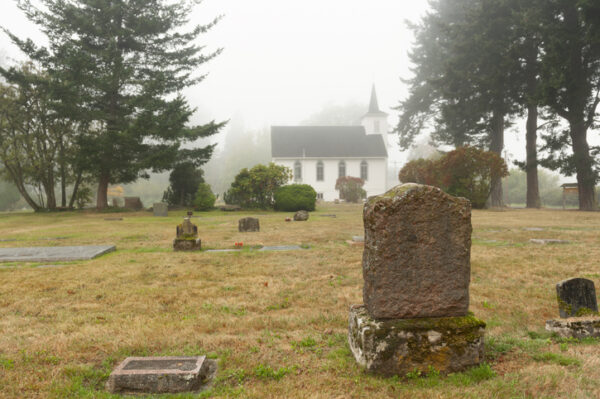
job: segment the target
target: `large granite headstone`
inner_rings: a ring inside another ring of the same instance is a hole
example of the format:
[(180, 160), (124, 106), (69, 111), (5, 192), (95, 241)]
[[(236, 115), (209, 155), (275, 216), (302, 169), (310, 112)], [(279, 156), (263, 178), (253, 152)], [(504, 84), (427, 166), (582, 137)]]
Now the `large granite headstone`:
[(584, 278), (573, 278), (559, 282), (556, 286), (557, 297), (559, 308), (559, 313), (561, 318), (584, 316), (594, 313), (598, 313), (598, 308), (595, 290), (594, 282)]
[(260, 227), (259, 220), (258, 218), (247, 217), (239, 220), (238, 224), (238, 228), (239, 232), (258, 232), (260, 231)]
[(168, 215), (168, 205), (164, 203), (154, 203), (153, 206), (153, 213), (155, 217), (167, 217)]
[(350, 307), (348, 342), (351, 350), (357, 362), (370, 372), (386, 375), (403, 375), (416, 371), (426, 374), (432, 370), (443, 373), (457, 372), (479, 364), (484, 360), (484, 335), (485, 323), (468, 313), (470, 272), (471, 220), (471, 208), (469, 200), (453, 197), (434, 187), (415, 184), (403, 184), (382, 195), (369, 198), (364, 207), (363, 216), (365, 235), (365, 246), (363, 254), (364, 304)]
[(381, 196), (371, 197), (364, 206), (363, 216), (365, 235), (365, 247), (363, 255), (364, 303), (372, 316), (378, 318), (403, 318), (463, 316), (467, 314), (469, 303), (471, 224), (471, 206), (468, 200), (451, 196), (434, 187), (414, 184), (405, 184), (396, 187)]

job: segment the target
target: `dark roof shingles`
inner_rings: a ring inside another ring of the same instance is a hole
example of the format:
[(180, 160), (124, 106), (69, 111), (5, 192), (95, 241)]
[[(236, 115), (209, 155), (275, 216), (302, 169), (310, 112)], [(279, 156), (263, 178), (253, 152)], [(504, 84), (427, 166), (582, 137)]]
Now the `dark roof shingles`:
[(388, 157), (382, 135), (366, 135), (364, 127), (360, 126), (272, 126), (271, 131), (272, 157), (277, 158), (300, 158), (304, 157), (317, 158), (371, 157)]

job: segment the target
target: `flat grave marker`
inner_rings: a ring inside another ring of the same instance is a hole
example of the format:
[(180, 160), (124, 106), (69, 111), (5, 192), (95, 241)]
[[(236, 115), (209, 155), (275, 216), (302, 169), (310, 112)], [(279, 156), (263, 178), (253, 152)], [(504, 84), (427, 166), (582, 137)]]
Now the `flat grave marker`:
[(113, 245), (101, 245), (97, 246), (75, 246), (53, 247), (32, 247), (10, 248), (0, 248), (0, 262), (42, 262), (65, 261), (90, 260), (105, 254), (115, 251), (116, 247)]
[(196, 357), (128, 357), (111, 373), (106, 385), (109, 392), (114, 393), (166, 393), (197, 392), (206, 386), (216, 371), (216, 362), (206, 359), (204, 355)]

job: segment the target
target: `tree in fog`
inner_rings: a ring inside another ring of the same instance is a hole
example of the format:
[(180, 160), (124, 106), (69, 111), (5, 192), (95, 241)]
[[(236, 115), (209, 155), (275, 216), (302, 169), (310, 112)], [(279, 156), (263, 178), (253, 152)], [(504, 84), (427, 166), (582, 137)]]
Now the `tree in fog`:
[(182, 90), (201, 81), (204, 76), (194, 76), (196, 69), (217, 55), (221, 51), (207, 52), (195, 40), (213, 27), (217, 19), (205, 25), (197, 25), (183, 32), (194, 2), (190, 0), (41, 0), (42, 8), (34, 6), (30, 0), (25, 0), (18, 4), (30, 20), (37, 24), (48, 37), (49, 47), (40, 47), (30, 40), (24, 40), (8, 32), (11, 39), (30, 59), (40, 63), (54, 82), (53, 94), (61, 100), (58, 111), (71, 118), (92, 127), (91, 133), (78, 137), (79, 158), (87, 171), (98, 180), (97, 207), (101, 209), (107, 207), (107, 189), (109, 184), (133, 182), (140, 177), (146, 177), (148, 170), (156, 172), (172, 169), (178, 163), (191, 162), (197, 167), (211, 157), (213, 146), (192, 149), (181, 146), (216, 133), (224, 124), (211, 122), (203, 126), (187, 127), (190, 117), (194, 111), (180, 94)]

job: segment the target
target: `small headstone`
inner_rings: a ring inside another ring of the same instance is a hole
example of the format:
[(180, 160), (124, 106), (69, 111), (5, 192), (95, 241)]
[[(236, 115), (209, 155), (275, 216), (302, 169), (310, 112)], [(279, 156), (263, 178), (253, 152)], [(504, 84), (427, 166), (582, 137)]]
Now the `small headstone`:
[(257, 218), (247, 217), (239, 220), (238, 224), (238, 228), (239, 232), (259, 232), (260, 230), (259, 219)]
[(124, 208), (132, 210), (138, 211), (143, 209), (143, 205), (140, 198), (138, 197), (124, 197)]
[(357, 242), (364, 243), (364, 236), (353, 236), (352, 241)]
[(198, 237), (198, 229), (196, 225), (191, 222), (192, 212), (188, 212), (187, 217), (183, 220), (182, 224), (178, 225), (176, 229), (176, 238), (174, 239), (173, 246), (175, 251), (193, 251), (201, 249), (201, 241)]
[(364, 207), (363, 215), (365, 234), (365, 249), (363, 255), (363, 273), (364, 279), (363, 300), (370, 314), (376, 318), (403, 318), (463, 316), (467, 314), (469, 302), (471, 228), (471, 206), (469, 200), (451, 196), (434, 187), (409, 183), (398, 186), (380, 196), (370, 197)]
[(103, 219), (106, 221), (121, 221), (124, 219), (121, 217), (108, 217)]
[(573, 278), (559, 282), (556, 286), (557, 297), (559, 308), (559, 313), (561, 318), (565, 318), (598, 314), (598, 308), (595, 290), (594, 282), (590, 280), (582, 278)]
[(194, 392), (199, 391), (209, 383), (216, 370), (216, 362), (206, 359), (204, 355), (197, 357), (130, 357), (125, 359), (110, 375), (106, 385), (109, 392), (114, 393), (156, 394), (167, 393)]
[(307, 211), (303, 210), (300, 210), (295, 213), (294, 218), (293, 216), (294, 221), (307, 221), (309, 217), (309, 213)]
[(568, 244), (571, 242), (567, 240), (553, 239), (530, 239), (529, 241), (532, 243), (541, 245), (552, 244)]
[(113, 198), (112, 201), (112, 205), (114, 208), (118, 208), (119, 206), (119, 202), (118, 198)]
[(167, 217), (168, 215), (168, 205), (164, 203), (154, 203), (153, 206), (153, 213), (155, 217)]

